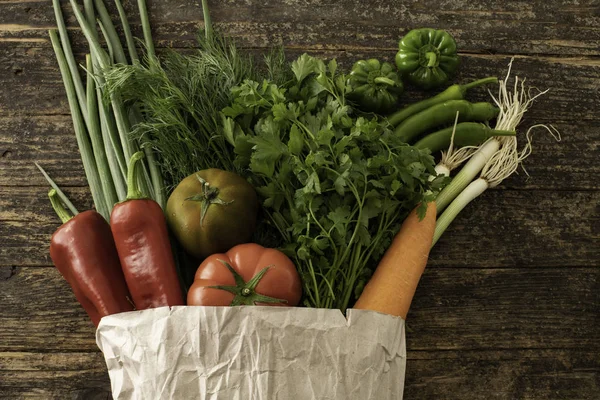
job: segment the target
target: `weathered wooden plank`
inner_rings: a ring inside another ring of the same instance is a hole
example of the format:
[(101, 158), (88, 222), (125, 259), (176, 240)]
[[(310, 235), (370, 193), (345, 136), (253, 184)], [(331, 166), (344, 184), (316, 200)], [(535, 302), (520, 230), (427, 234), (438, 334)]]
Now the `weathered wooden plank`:
[[(69, 286), (55, 268), (18, 268), (0, 280), (0, 286), (3, 292), (0, 296), (3, 309), (0, 315), (0, 344), (0, 352), (18, 351), (47, 353), (62, 352), (83, 352), (96, 351), (97, 347), (95, 343), (94, 326), (89, 319), (73, 295)], [(21, 331), (25, 334), (15, 334)], [(1, 269), (6, 272), (6, 267)]]
[[(431, 255), (430, 267), (494, 268), (559, 267), (583, 266), (600, 267), (600, 248), (598, 244), (600, 232), (600, 191), (569, 192), (565, 191), (536, 191), (490, 190), (466, 208), (436, 245)], [(0, 188), (0, 265), (48, 265), (49, 261), (47, 253), (50, 236), (60, 224), (46, 199), (47, 188), (41, 186), (33, 188)], [(75, 205), (83, 211), (92, 205), (85, 189), (69, 188), (68, 194), (73, 196)]]
[(38, 113), (49, 114), (67, 114), (69, 109), (66, 96), (55, 56), (48, 42), (42, 47), (22, 49), (6, 43), (0, 43), (0, 84), (2, 88), (0, 92), (0, 113), (4, 115), (11, 115), (18, 114), (24, 116)]
[(600, 268), (487, 269), (429, 268), (425, 273), (416, 292), (413, 305), (407, 319), (411, 332), (408, 337), (408, 348), (415, 350), (458, 350), (539, 349), (556, 348), (587, 349), (591, 352), (600, 351)]
[(421, 352), (409, 350), (408, 355), (405, 394), (405, 399), (436, 399), (485, 400), (489, 399), (508, 400), (518, 399), (523, 400), (541, 399), (588, 400), (597, 399), (600, 388), (600, 360), (593, 351), (581, 350), (546, 350), (542, 351), (518, 350), (504, 350), (500, 351)]
[[(46, 185), (42, 186), (37, 186), (17, 187), (11, 188), (9, 192), (0, 191), (2, 198), (0, 198), (0, 221), (7, 222), (9, 221), (36, 224), (60, 225), (60, 221), (54, 212), (48, 199), (47, 194), (50, 187)], [(78, 210), (83, 211), (90, 208), (93, 204), (90, 197), (89, 190), (85, 187), (65, 187), (64, 192), (78, 209)]]
[[(43, 116), (28, 117), (17, 116), (11, 117), (0, 117), (0, 186), (4, 187), (13, 186), (46, 186), (46, 181), (33, 162), (38, 162), (60, 186), (87, 186), (80, 155), (76, 141), (71, 117), (68, 115)], [(36, 194), (42, 193), (36, 189)]]
[(49, 241), (52, 233), (60, 225), (57, 223), (48, 223), (44, 224), (37, 222), (15, 221), (2, 221), (0, 224), (1, 229), (0, 250), (0, 265), (9, 267), (20, 265), (32, 265), (37, 266), (50, 264), (49, 252)]
[(500, 190), (493, 190), (487, 192), (463, 210), (431, 252), (430, 265), (438, 267), (471, 267), (475, 266), (521, 268), (529, 266), (583, 266), (596, 267), (600, 265), (599, 243), (600, 235), (600, 201), (599, 192), (520, 191)]
[[(293, 47), (330, 48), (396, 48), (399, 37), (410, 29), (427, 26), (432, 26), (450, 31), (456, 38), (461, 50), (468, 52), (514, 53), (519, 54), (598, 55), (600, 50), (600, 6), (592, 0), (574, 3), (535, 1), (518, 1), (496, 4), (483, 0), (474, 1), (458, 0), (433, 6), (417, 1), (406, 2), (378, 0), (370, 1), (367, 6), (361, 1), (325, 0), (305, 1), (293, 0), (282, 3), (266, 0), (262, 1), (231, 0), (209, 2), (213, 20), (222, 31), (237, 38), (245, 46), (264, 47), (279, 41)], [(0, 30), (0, 41), (9, 41), (18, 46), (34, 46), (45, 40), (47, 29), (55, 25), (51, 3), (41, 1), (0, 3), (0, 15), (4, 16), (4, 29)], [(149, 9), (156, 40), (161, 45), (187, 46), (195, 37), (202, 14), (198, 1), (186, 0), (176, 4), (163, 1), (149, 1)], [(134, 32), (139, 33), (135, 1), (126, 1), (125, 5), (133, 25)], [(77, 26), (67, 2), (62, 1), (69, 26)]]
[[(431, 268), (426, 273), (421, 282), (408, 318), (408, 348), (413, 351), (446, 350), (553, 349), (584, 349), (600, 352), (600, 268), (485, 269)], [(0, 351), (51, 352), (79, 352), (96, 351), (97, 347), (94, 338), (94, 327), (72, 294), (68, 285), (54, 268), (20, 267), (0, 281), (0, 304), (4, 305), (0, 318)], [(28, 332), (19, 336), (14, 332)]]
[[(521, 350), (485, 351), (408, 351), (405, 399), (465, 399), (474, 400), (491, 398), (502, 400), (523, 399), (565, 399), (572, 400), (595, 399), (600, 389), (599, 377), (600, 367), (597, 357), (589, 351), (553, 350)], [(100, 400), (109, 397), (110, 385), (102, 357), (99, 352), (81, 353), (0, 353), (0, 395), (10, 399), (25, 398)]]
[(108, 400), (110, 393), (110, 385), (102, 353), (96, 352), (80, 353), (76, 352), (66, 353), (54, 353), (10, 352), (0, 353), (0, 397), (6, 399), (55, 399)]

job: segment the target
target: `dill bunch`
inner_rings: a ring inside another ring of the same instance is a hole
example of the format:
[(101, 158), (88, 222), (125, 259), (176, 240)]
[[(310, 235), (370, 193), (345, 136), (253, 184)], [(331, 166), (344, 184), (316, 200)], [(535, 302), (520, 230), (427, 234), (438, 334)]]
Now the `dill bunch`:
[(246, 80), (258, 77), (252, 56), (239, 52), (232, 41), (219, 35), (201, 33), (198, 42), (199, 46), (193, 55), (184, 55), (169, 49), (160, 57), (146, 57), (144, 65), (115, 65), (103, 71), (106, 93), (119, 95), (131, 109), (135, 108), (142, 113), (131, 134), (145, 146), (151, 146), (158, 154), (158, 163), (164, 175), (168, 192), (188, 175), (206, 168), (217, 168), (234, 171), (232, 148), (226, 142), (222, 134), (222, 123), (221, 110), (230, 104), (232, 98), (231, 89)]

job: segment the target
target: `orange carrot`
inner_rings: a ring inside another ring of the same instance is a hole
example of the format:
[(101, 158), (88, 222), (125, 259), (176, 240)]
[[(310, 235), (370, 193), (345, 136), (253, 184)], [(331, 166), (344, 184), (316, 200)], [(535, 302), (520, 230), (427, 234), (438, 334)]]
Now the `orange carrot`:
[(436, 209), (435, 202), (430, 202), (427, 207), (426, 216), (420, 221), (415, 209), (411, 212), (404, 222), (399, 232), (395, 237), (376, 269), (371, 279), (365, 287), (354, 308), (371, 310), (401, 317), (405, 320), (421, 276), (425, 268), (432, 243), (436, 222)]

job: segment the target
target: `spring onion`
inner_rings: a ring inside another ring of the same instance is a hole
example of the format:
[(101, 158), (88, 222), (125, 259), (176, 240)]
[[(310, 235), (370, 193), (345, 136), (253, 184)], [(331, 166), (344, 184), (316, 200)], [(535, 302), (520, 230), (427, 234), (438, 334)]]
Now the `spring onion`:
[[(104, 4), (103, 0), (94, 0), (95, 5), (100, 19), (99, 24), (105, 32), (107, 41), (112, 47), (115, 59), (116, 62), (126, 64), (127, 60), (117, 32), (110, 15)], [(73, 0), (70, 1), (75, 12), (79, 11), (79, 7), (76, 7)], [(81, 26), (81, 21), (79, 21), (79, 22)]]
[(108, 52), (110, 63), (114, 63), (115, 59), (115, 52), (114, 47), (112, 43), (108, 38), (108, 33), (106, 29), (101, 21), (97, 21), (97, 23), (103, 38), (107, 45)]
[[(118, 140), (116, 126), (111, 114), (103, 100), (101, 87), (103, 83), (102, 74), (96, 74), (100, 69), (98, 58), (93, 49), (90, 56), (91, 60), (91, 67), (88, 63), (86, 70), (88, 77), (88, 85), (90, 85), (89, 78), (95, 79), (94, 83), (96, 87), (94, 94), (96, 98), (95, 104), (91, 103), (93, 108), (89, 109), (89, 117), (94, 123), (99, 125), (104, 147), (104, 153), (109, 167), (112, 183), (114, 187), (118, 201), (123, 201), (126, 196), (126, 189), (125, 176), (127, 172), (125, 162), (120, 144), (115, 141)], [(91, 25), (96, 24), (96, 19), (94, 7), (94, 0), (84, 0), (84, 10), (87, 21)], [(95, 38), (99, 38), (96, 30), (92, 30), (91, 33)], [(113, 44), (107, 43), (110, 53), (110, 48)], [(98, 132), (97, 128), (92, 128), (93, 132)], [(94, 100), (88, 98), (88, 104)]]
[[(130, 138), (131, 127), (131, 123), (126, 112), (122, 101), (118, 95), (111, 94), (110, 99), (124, 154), (124, 159), (130, 159), (131, 155), (139, 150), (138, 143)], [(73, 11), (78, 22), (90, 46), (93, 53), (96, 57), (100, 67), (103, 70), (112, 65), (109, 57), (101, 46), (92, 28), (81, 11), (75, 0), (70, 0)], [(102, 18), (102, 14), (101, 17), (108, 36), (107, 40), (111, 41), (115, 54), (116, 60), (124, 59), (125, 62), (124, 56), (119, 55), (119, 49), (122, 53), (122, 46), (116, 35), (116, 39), (111, 32), (115, 28), (110, 19)], [(142, 172), (138, 178), (142, 191), (147, 195), (151, 196), (154, 192), (146, 164), (142, 162)], [(102, 0), (96, 0), (95, 4), (101, 15), (103, 6)]]
[[(57, 58), (67, 93), (75, 131), (86, 175), (97, 211), (107, 219), (114, 204), (126, 197), (125, 177), (127, 173), (126, 160), (142, 146), (146, 154), (146, 161), (142, 164), (137, 178), (143, 191), (164, 206), (165, 202), (161, 172), (156, 164), (155, 156), (149, 148), (131, 137), (131, 125), (136, 123), (135, 110), (127, 110), (118, 95), (105, 94), (103, 73), (114, 61), (127, 64), (127, 59), (115, 27), (102, 0), (83, 0), (83, 12), (75, 0), (70, 0), (73, 11), (90, 47), (90, 54), (86, 58), (86, 64), (84, 68), (88, 77), (82, 82), (69, 39), (59, 0), (52, 0), (59, 34), (54, 30), (49, 33)], [(139, 64), (135, 43), (121, 1), (115, 0), (126, 39), (129, 56), (134, 64)], [(71, 211), (76, 212), (74, 206), (39, 165), (37, 166)], [(148, 21), (145, 4), (140, 8), (142, 21)], [(100, 36), (96, 27), (100, 29), (106, 43), (106, 50), (99, 43)]]
[[(472, 154), (470, 154), (469, 160), (448, 186), (439, 194), (436, 200), (438, 215), (472, 182), (488, 161), (500, 148), (502, 142), (500, 138), (493, 137), (489, 139)], [(506, 78), (502, 81), (500, 81), (498, 98), (493, 97), (495, 103), (500, 109), (495, 128), (499, 130), (515, 130), (520, 123), (524, 114), (528, 109), (534, 99), (547, 92), (540, 93), (531, 98), (525, 92), (519, 93), (518, 89), (516, 85), (512, 97), (509, 96), (507, 88), (507, 81), (510, 75), (512, 64), (512, 60), (510, 61)]]
[[(142, 25), (144, 40), (146, 47), (147, 55), (149, 60), (153, 60), (156, 56), (153, 42), (151, 32), (147, 9), (146, 2), (145, 0), (138, 0), (138, 6), (140, 13), (140, 17)], [(152, 65), (152, 63), (149, 64)]]
[[(94, 0), (84, 0), (84, 11), (87, 20), (90, 25), (94, 25), (96, 21), (96, 19), (94, 7)], [(97, 38), (97, 32), (93, 31), (94, 36)]]
[[(447, 206), (450, 198), (447, 194), (443, 199), (445, 210), (438, 216), (432, 247), (436, 243), (457, 215), (473, 200), (489, 188), (495, 187), (515, 172), (522, 161), (531, 154), (531, 133), (534, 128), (543, 127), (552, 134), (558, 134), (555, 138), (560, 139), (558, 132), (555, 128), (540, 124), (530, 127), (526, 134), (526, 144), (522, 150), (517, 150), (517, 137), (505, 137), (491, 138), (476, 152), (449, 186), (454, 191), (460, 192)], [(515, 130), (520, 123), (524, 114), (537, 97), (547, 92), (547, 90), (531, 97), (530, 90), (525, 89), (525, 79), (520, 80), (519, 76), (515, 77), (514, 90), (509, 94), (507, 83), (510, 73), (510, 65), (506, 79), (500, 82), (499, 96), (493, 99), (501, 110), (497, 123), (497, 129)], [(469, 181), (481, 170), (480, 177), (469, 183)], [(442, 192), (438, 198), (442, 196)]]

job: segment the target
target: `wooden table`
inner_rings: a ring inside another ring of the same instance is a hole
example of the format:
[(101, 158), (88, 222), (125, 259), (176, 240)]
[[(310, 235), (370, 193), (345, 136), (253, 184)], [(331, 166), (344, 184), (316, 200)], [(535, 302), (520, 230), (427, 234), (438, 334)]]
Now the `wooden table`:
[[(262, 49), (277, 41), (285, 44), (291, 57), (305, 50), (326, 57), (336, 57), (347, 67), (355, 59), (374, 56), (393, 60), (398, 38), (412, 28), (427, 26), (446, 29), (456, 37), (463, 61), (458, 81), (505, 73), (510, 57), (515, 56), (513, 71), (540, 89), (551, 88), (529, 111), (523, 126), (539, 123), (552, 124), (563, 134), (560, 144), (542, 131), (534, 137), (534, 154), (525, 162), (530, 178), (521, 172), (485, 194), (466, 209), (435, 248), (409, 317), (406, 399), (600, 399), (600, 111), (600, 3), (596, 0), (564, 1), (526, 1), (454, 0), (448, 1), (236, 0), (211, 1), (212, 17), (222, 31), (236, 38), (244, 48)], [(110, 387), (103, 359), (95, 344), (94, 329), (48, 257), (48, 242), (59, 223), (47, 202), (47, 185), (32, 163), (38, 160), (65, 190), (81, 210), (91, 205), (60, 75), (46, 32), (55, 24), (50, 0), (0, 0), (0, 399), (107, 399)], [(198, 0), (148, 0), (158, 46), (193, 47), (194, 37), (201, 14)], [(80, 30), (72, 29), (76, 52), (81, 56), (86, 50)], [(67, 12), (69, 26), (77, 26), (71, 13)], [(140, 34), (139, 24), (134, 23), (134, 33)], [(134, 9), (133, 0), (128, 0), (127, 9)]]

